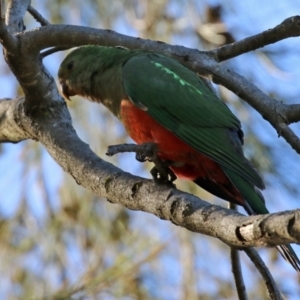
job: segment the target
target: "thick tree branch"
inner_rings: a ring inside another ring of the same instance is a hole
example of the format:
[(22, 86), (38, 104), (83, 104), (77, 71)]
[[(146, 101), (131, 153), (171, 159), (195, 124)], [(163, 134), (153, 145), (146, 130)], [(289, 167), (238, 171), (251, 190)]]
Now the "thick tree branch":
[(19, 32), (24, 30), (25, 28), (23, 21), (23, 18), (30, 4), (30, 0), (10, 0), (8, 4), (6, 15), (6, 23), (9, 28), (10, 32), (13, 33)]
[[(31, 52), (36, 53), (42, 50), (53, 47), (63, 47), (70, 48), (88, 44), (96, 44), (106, 46), (116, 46), (121, 45), (131, 49), (141, 49), (160, 52), (171, 55), (173, 54), (179, 57), (185, 58), (192, 53), (196, 55), (201, 52), (195, 49), (191, 49), (181, 46), (173, 46), (162, 42), (143, 39), (120, 34), (111, 30), (104, 30), (87, 27), (70, 25), (48, 25), (40, 28), (22, 32), (16, 35), (22, 40), (22, 46), (26, 49), (31, 50)], [(35, 43), (30, 43), (34, 37)]]
[[(68, 111), (64, 102), (54, 102), (47, 107), (44, 106), (40, 109), (28, 111), (26, 103), (19, 100), (2, 100), (0, 104), (0, 111), (4, 112), (9, 103), (17, 102), (9, 108), (16, 107), (14, 113), (6, 113), (1, 116), (1, 129), (9, 128), (12, 122), (17, 123), (19, 130), (25, 131), (17, 135), (21, 140), (28, 137), (39, 140), (62, 168), (73, 176), (77, 183), (114, 203), (119, 204), (133, 210), (139, 210), (148, 212), (192, 231), (216, 237), (229, 245), (242, 247), (257, 246), (270, 246), (295, 242), (300, 242), (300, 210), (260, 216), (247, 217), (233, 211), (209, 204), (192, 195), (178, 191), (172, 186), (155, 184), (152, 180), (148, 180), (128, 174), (99, 158), (90, 150), (89, 146), (80, 140), (73, 129)], [(9, 132), (8, 138), (14, 138)]]
[(18, 123), (18, 118), (15, 117), (18, 112), (19, 106), (23, 104), (25, 98), (21, 98), (13, 100), (9, 99), (4, 99), (0, 100), (0, 142), (17, 142), (30, 138), (23, 129)]
[(270, 44), (272, 44), (287, 38), (300, 36), (300, 16), (294, 16), (285, 20), (280, 24), (273, 28), (262, 32), (258, 34), (244, 39), (234, 43), (225, 45), (217, 49), (210, 51), (215, 57), (216, 61), (220, 62), (240, 55), (260, 48)]

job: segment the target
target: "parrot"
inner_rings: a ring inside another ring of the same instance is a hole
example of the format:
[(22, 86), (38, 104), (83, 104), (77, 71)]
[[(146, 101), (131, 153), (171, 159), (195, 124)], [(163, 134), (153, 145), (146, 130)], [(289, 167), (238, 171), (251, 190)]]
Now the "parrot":
[[(243, 153), (243, 134), (240, 121), (217, 95), (205, 80), (173, 58), (157, 52), (139, 49), (131, 50), (121, 46), (111, 47), (92, 45), (86, 45), (77, 48), (68, 54), (59, 67), (58, 76), (59, 82), (63, 96), (68, 100), (72, 96), (79, 95), (92, 101), (103, 104), (113, 114), (120, 120), (128, 134), (138, 145), (151, 144), (156, 145), (156, 155), (168, 170), (172, 181), (177, 177), (191, 181), (215, 196), (243, 207), (249, 215), (258, 214), (269, 214), (264, 198), (261, 192), (265, 187), (262, 178)], [(276, 248), (300, 275), (300, 261), (293, 249), (290, 245), (281, 245)], [(141, 155), (139, 159), (144, 160), (146, 155)], [(157, 168), (157, 173), (163, 173), (161, 169)]]

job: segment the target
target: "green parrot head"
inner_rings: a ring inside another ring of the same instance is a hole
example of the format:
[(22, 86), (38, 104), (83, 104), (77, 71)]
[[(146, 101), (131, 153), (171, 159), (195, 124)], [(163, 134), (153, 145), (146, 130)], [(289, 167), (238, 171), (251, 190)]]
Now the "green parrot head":
[[(58, 73), (59, 82), (61, 86), (62, 93), (64, 97), (70, 100), (70, 96), (79, 95), (85, 95), (90, 88), (91, 81), (91, 77), (94, 72), (97, 72), (96, 68), (94, 70), (95, 62), (99, 58), (98, 51), (94, 51), (100, 47), (92, 46), (88, 46), (84, 47), (80, 47), (76, 49), (69, 54), (67, 56), (61, 64)], [(100, 64), (98, 62), (97, 67), (98, 69)]]
[(87, 45), (78, 48), (69, 53), (66, 58), (62, 62), (58, 72), (59, 83), (60, 83), (63, 96), (70, 100), (70, 96), (79, 95), (91, 99), (91, 93), (96, 78), (104, 71), (114, 65), (116, 66), (123, 61), (130, 52), (129, 49), (117, 47), (104, 47), (93, 45)]

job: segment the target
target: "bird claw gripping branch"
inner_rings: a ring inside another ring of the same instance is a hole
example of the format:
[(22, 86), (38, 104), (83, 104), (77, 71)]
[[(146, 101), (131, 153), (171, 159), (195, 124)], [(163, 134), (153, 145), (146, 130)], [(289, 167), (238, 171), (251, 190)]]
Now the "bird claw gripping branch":
[(136, 152), (136, 159), (140, 162), (144, 162), (146, 161), (153, 162), (155, 166), (151, 170), (150, 172), (152, 176), (154, 181), (158, 183), (173, 183), (177, 178), (173, 171), (169, 167), (170, 164), (166, 161), (160, 159), (157, 154), (158, 148), (156, 143), (148, 142), (150, 143), (144, 143), (140, 145), (132, 144), (125, 144), (113, 145), (109, 146), (105, 155), (112, 156), (118, 153), (131, 152)]

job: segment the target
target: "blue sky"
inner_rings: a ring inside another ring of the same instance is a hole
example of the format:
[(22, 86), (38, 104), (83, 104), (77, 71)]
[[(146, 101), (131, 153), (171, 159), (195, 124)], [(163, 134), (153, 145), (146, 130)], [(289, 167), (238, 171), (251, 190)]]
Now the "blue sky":
[[(17, 144), (4, 144), (0, 158), (0, 216), (7, 218), (12, 217), (20, 205), (22, 197), (26, 197), (33, 216), (37, 221), (42, 223), (46, 210), (39, 179), (42, 170), (50, 200), (50, 204), (54, 210), (60, 208), (60, 196), (58, 191), (63, 178), (62, 170), (42, 148), (31, 150), (38, 147), (38, 143), (31, 141)], [(300, 48), (300, 38), (294, 38), (269, 46), (264, 49), (275, 53), (271, 62), (260, 50), (256, 55), (246, 54), (232, 60), (227, 64), (248, 78), (266, 93), (276, 92), (276, 97), (286, 103), (299, 103), (300, 95), (299, 79), (300, 75), (300, 57), (298, 49)], [(271, 155), (278, 171), (276, 175), (264, 174), (268, 189), (264, 193), (270, 211), (280, 211), (299, 207), (299, 190), (300, 158), (282, 138), (278, 138), (275, 130), (252, 109), (246, 107), (239, 116), (242, 122), (249, 123), (257, 138), (273, 149)], [(109, 130), (110, 134), (101, 143), (114, 144), (121, 139), (124, 133), (121, 125), (115, 120), (109, 117), (104, 109), (90, 103), (76, 99), (69, 103), (75, 128), (82, 139), (89, 144), (94, 151), (109, 161), (116, 163), (123, 169), (138, 175), (150, 178), (149, 174), (140, 163), (136, 162), (133, 154), (124, 154), (110, 159), (104, 156), (105, 147), (99, 147), (98, 136), (103, 137), (103, 130)], [(277, 25), (286, 18), (300, 13), (300, 2), (294, 1), (233, 1), (223, 1), (225, 10), (225, 20), (230, 31), (234, 33), (236, 39), (247, 37)], [(216, 248), (216, 243), (210, 243), (211, 239), (200, 236), (194, 239), (195, 251), (209, 254), (207, 258), (195, 260), (196, 269), (199, 275), (203, 276), (204, 271), (223, 278), (228, 278), (230, 271), (228, 256)], [(173, 225), (144, 213), (132, 212), (132, 228), (139, 227), (139, 224), (148, 224), (139, 229), (152, 236), (157, 236), (157, 240), (171, 239), (183, 229), (170, 229)], [(17, 97), (17, 82), (7, 68), (2, 55), (0, 55), (0, 97)], [(171, 274), (168, 279), (171, 286), (176, 286), (180, 279), (180, 265), (176, 263), (178, 253), (172, 253), (170, 246), (161, 258), (166, 270), (161, 272), (162, 277)], [(292, 269), (283, 260), (272, 269), (276, 279), (281, 282), (283, 273), (293, 279), (283, 284), (290, 290), (295, 291), (289, 299), (298, 299), (299, 288)], [(74, 8), (68, 16), (69, 23), (80, 25), (88, 25), (88, 14), (94, 15), (87, 7), (85, 13)], [(44, 63), (56, 80), (58, 67), (65, 54), (59, 53), (45, 59)], [(129, 35), (138, 35), (137, 31), (130, 26), (123, 15), (114, 25), (114, 30)], [(189, 47), (199, 47), (199, 41), (189, 36), (175, 35), (171, 42)], [(162, 299), (179, 299), (177, 289), (170, 296), (170, 289), (166, 286), (162, 293)], [(244, 267), (248, 286), (254, 286), (259, 279), (259, 275), (254, 279), (249, 278), (252, 273)], [(208, 282), (199, 280), (198, 289), (212, 291), (214, 287)], [(77, 254), (71, 246), (69, 253), (72, 260), (77, 261)], [(40, 165), (33, 165), (35, 155), (40, 155)], [(298, 192), (293, 192), (282, 183), (283, 179)], [(300, 124), (294, 124), (293, 129), (300, 135)], [(262, 250), (263, 258), (268, 259), (268, 250)], [(88, 122), (79, 115), (84, 113), (89, 115)], [(150, 288), (156, 281), (150, 278), (148, 284)], [(300, 247), (295, 245), (295, 250), (300, 257)], [(181, 182), (177, 186), (187, 189), (185, 183)], [(184, 15), (185, 22), (192, 22), (189, 17)], [(219, 266), (217, 274), (211, 264)], [(28, 23), (28, 28), (34, 27), (37, 23)], [(46, 7), (41, 7), (43, 13), (47, 15)], [(80, 107), (80, 113), (71, 107)], [(223, 200), (216, 203), (227, 206)], [(94, 130), (86, 132), (92, 125)], [(233, 102), (239, 100), (232, 96)], [(198, 191), (202, 197), (207, 195)], [(174, 13), (179, 13), (175, 6)], [(210, 1), (217, 4), (219, 1)], [(41, 267), (37, 264), (37, 270)]]

